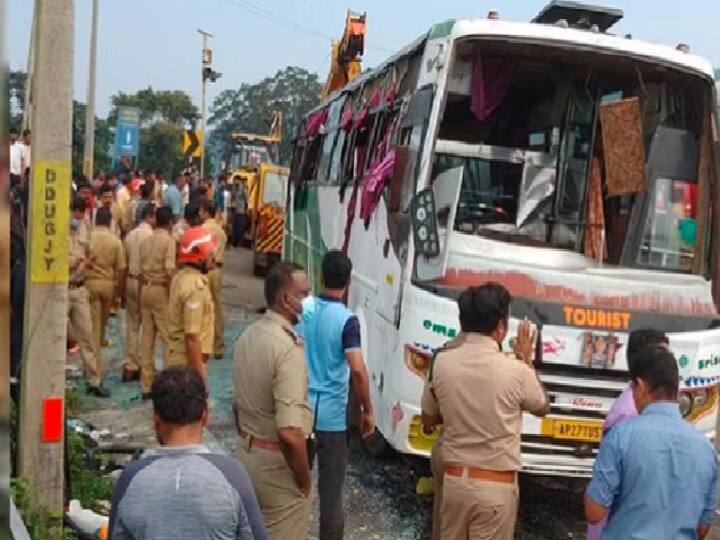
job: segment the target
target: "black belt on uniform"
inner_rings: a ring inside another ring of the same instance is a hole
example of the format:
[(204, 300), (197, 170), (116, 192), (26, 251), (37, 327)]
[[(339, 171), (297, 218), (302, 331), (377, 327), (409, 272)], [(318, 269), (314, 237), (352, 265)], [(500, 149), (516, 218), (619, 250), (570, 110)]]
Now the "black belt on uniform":
[(132, 274), (127, 274), (127, 277), (131, 279), (139, 279), (140, 277), (140, 276)]
[(169, 285), (170, 284), (166, 281), (148, 280), (143, 279), (143, 284), (146, 285), (153, 285), (157, 286), (168, 287)]
[(68, 285), (69, 289), (74, 290), (72, 289), (77, 289), (83, 287), (85, 284), (84, 280), (80, 280), (82, 281), (73, 282), (69, 282)]
[(215, 267), (220, 268), (224, 267), (223, 266), (223, 262), (216, 262), (215, 265)]

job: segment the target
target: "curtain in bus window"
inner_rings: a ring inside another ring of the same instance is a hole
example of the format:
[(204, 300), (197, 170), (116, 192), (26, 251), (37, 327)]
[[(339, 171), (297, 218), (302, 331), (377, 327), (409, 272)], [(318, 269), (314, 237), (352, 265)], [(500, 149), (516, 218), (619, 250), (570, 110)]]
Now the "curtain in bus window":
[(308, 119), (306, 123), (305, 131), (304, 136), (308, 137), (312, 137), (318, 134), (321, 128), (326, 122), (328, 114), (328, 109), (327, 107), (323, 109), (312, 114)]
[(363, 189), (361, 200), (360, 216), (364, 221), (366, 228), (369, 224), (369, 221), (379, 202), (384, 188), (387, 183), (392, 177), (395, 161), (395, 150), (394, 148), (387, 153), (383, 159), (373, 165), (368, 173)]
[(639, 101), (638, 97), (634, 97), (614, 102), (602, 103), (600, 111), (606, 183), (608, 197), (630, 194), (645, 191), (646, 187), (645, 174), (645, 159), (644, 144)]
[(507, 61), (497, 58), (484, 58), (479, 48), (476, 48), (475, 55), (473, 60), (471, 82), (471, 109), (478, 120), (485, 121), (500, 104), (506, 96), (510, 86), (512, 75), (512, 68), (508, 66)]
[(587, 200), (587, 225), (585, 231), (585, 255), (589, 258), (600, 261), (606, 258), (607, 250), (603, 233), (605, 225), (602, 188), (602, 182), (599, 159), (595, 157), (592, 160), (592, 166), (590, 179), (589, 196)]

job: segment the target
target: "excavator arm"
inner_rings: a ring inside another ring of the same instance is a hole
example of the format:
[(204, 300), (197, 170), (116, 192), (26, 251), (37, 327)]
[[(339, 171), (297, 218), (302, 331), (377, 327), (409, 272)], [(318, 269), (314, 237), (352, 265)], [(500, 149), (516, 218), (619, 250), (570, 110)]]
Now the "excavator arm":
[(322, 94), (322, 100), (338, 89), (344, 86), (361, 73), (361, 58), (364, 52), (364, 45), (366, 26), (366, 13), (361, 14), (348, 11), (346, 19), (345, 29), (341, 40), (332, 42), (330, 71)]

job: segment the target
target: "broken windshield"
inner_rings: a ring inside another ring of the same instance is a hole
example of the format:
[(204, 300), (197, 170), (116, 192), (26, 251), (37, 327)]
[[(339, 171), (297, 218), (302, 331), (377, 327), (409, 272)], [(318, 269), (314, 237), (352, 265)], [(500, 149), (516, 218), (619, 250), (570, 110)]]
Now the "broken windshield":
[(573, 250), (601, 263), (642, 266), (677, 271), (692, 271), (695, 255), (707, 238), (698, 236), (698, 220), (710, 207), (709, 195), (699, 201), (697, 183), (710, 181), (712, 170), (700, 180), (700, 142), (709, 136), (708, 81), (644, 61), (584, 51), (475, 40), (459, 43), (451, 74), (446, 102), (435, 148), (432, 178), (462, 164), (464, 172), (454, 225), (456, 231), (509, 242)]

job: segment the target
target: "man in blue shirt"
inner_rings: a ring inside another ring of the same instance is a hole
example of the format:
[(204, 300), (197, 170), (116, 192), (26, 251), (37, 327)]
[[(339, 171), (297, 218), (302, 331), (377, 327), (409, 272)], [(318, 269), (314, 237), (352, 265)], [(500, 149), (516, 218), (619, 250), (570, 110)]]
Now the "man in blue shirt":
[(183, 174), (178, 174), (174, 183), (169, 186), (165, 192), (164, 197), (164, 205), (171, 208), (174, 220), (177, 221), (183, 216), (184, 206), (184, 201), (182, 192), (186, 183), (186, 176)]
[(585, 498), (585, 514), (591, 524), (610, 516), (601, 539), (606, 540), (637, 538), (677, 540), (703, 539), (709, 532), (717, 504), (717, 456), (711, 444), (704, 435), (682, 419), (677, 404), (679, 374), (676, 359), (666, 347), (652, 346), (643, 350), (629, 366), (634, 400), (640, 415), (613, 427), (602, 442)]
[(350, 282), (352, 263), (342, 251), (333, 250), (326, 254), (322, 263), (322, 282), (324, 290), (319, 296), (310, 299), (303, 307), (303, 317), (298, 329), (306, 341), (305, 349), (309, 372), (309, 400), (315, 414), (315, 430), (317, 442), (318, 472), (318, 490), (320, 506), (320, 540), (342, 540), (344, 529), (344, 519), (342, 493), (347, 463), (347, 413), (349, 382), (351, 376), (354, 390), (362, 409), (361, 420), (361, 435), (366, 436), (373, 432), (375, 423), (369, 390), (369, 376), (361, 353), (360, 325), (357, 317), (342, 302)]

